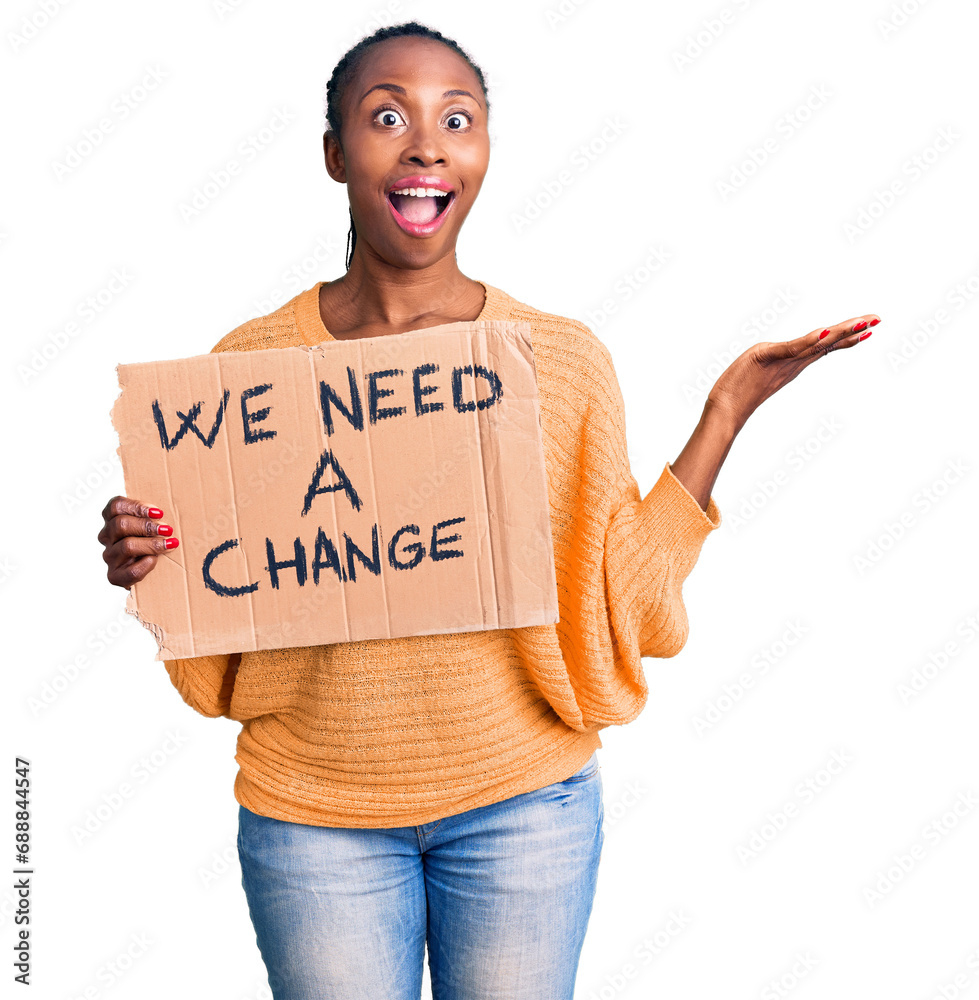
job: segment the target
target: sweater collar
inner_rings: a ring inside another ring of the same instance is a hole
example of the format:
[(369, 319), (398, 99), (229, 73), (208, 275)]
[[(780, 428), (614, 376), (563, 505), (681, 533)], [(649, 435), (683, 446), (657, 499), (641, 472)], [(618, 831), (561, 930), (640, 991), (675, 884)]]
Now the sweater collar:
[[(296, 320), (300, 335), (307, 345), (311, 346), (335, 339), (323, 323), (319, 308), (319, 298), (320, 288), (326, 282), (317, 282), (314, 286), (297, 296), (295, 310)], [(510, 298), (501, 290), (480, 280), (485, 292), (485, 299), (483, 308), (475, 320), (510, 320)]]

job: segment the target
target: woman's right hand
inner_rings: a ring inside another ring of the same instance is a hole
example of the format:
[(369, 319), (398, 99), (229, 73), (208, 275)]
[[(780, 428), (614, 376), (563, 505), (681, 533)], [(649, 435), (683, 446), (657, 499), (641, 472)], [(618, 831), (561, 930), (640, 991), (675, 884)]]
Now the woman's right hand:
[(157, 523), (163, 516), (163, 511), (127, 497), (117, 496), (111, 499), (102, 512), (104, 524), (97, 538), (104, 547), (103, 558), (108, 566), (107, 576), (110, 583), (127, 589), (144, 578), (154, 567), (160, 554), (179, 545), (178, 539), (171, 537), (174, 529), (169, 525)]

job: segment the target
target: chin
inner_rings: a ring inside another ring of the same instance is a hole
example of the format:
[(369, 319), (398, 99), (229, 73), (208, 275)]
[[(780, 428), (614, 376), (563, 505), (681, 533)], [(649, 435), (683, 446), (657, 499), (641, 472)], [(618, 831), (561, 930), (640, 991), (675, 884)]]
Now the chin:
[(411, 270), (419, 270), (432, 266), (447, 257), (454, 257), (456, 249), (455, 239), (450, 244), (439, 241), (437, 245), (435, 241), (430, 239), (415, 239), (412, 246), (406, 248), (402, 245), (386, 247), (384, 252), (379, 255), (391, 266)]

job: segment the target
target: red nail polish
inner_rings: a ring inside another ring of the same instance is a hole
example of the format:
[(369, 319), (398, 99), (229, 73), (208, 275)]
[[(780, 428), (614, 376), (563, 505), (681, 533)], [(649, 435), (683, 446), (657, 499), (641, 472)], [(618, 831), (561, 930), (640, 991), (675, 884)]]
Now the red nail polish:
[(875, 318), (869, 322), (868, 326), (872, 327), (876, 325), (880, 322), (880, 318)]
[(151, 507), (148, 511), (148, 516), (152, 519), (157, 519), (163, 516), (163, 511), (157, 508)]
[(830, 333), (830, 332), (829, 328), (827, 328), (822, 331), (819, 335), (819, 336), (818, 340), (823, 338)]
[(173, 549), (179, 546), (179, 540), (175, 538), (168, 538), (165, 543), (165, 549)]
[(859, 323), (855, 324), (851, 331), (852, 332), (858, 332), (864, 330), (868, 325), (866, 321), (860, 321)]
[(858, 342), (863, 340), (871, 336), (873, 331), (868, 331), (858, 338)]
[(157, 528), (158, 535), (167, 536), (172, 535), (173, 530), (172, 526), (168, 525), (158, 525)]

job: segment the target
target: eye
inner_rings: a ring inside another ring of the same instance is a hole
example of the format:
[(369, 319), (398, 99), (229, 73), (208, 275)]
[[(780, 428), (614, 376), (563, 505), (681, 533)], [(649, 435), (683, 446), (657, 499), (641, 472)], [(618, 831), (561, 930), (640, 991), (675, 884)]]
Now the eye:
[(406, 124), (400, 113), (391, 108), (380, 109), (375, 115), (374, 120), (380, 119), (379, 124), (390, 127)]
[[(472, 118), (468, 114), (460, 112), (454, 112), (447, 118), (446, 122), (450, 130), (461, 130), (472, 123)], [(454, 125), (451, 123), (457, 120), (460, 124)]]

